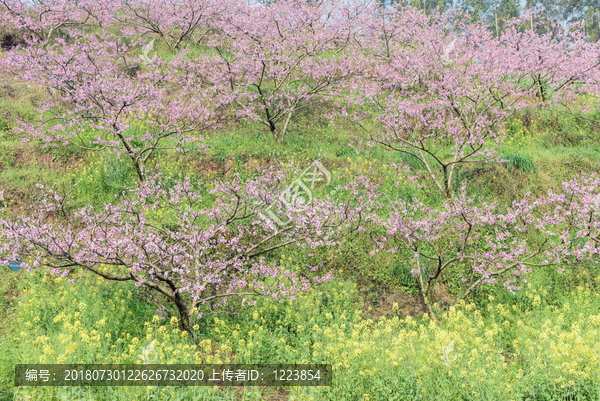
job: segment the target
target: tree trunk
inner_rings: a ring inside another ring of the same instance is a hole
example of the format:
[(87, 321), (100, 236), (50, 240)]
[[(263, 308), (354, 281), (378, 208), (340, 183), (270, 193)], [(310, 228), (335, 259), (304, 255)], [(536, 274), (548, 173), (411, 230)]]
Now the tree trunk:
[(418, 282), (420, 287), (423, 303), (425, 308), (433, 321), (438, 322), (438, 320), (436, 316), (428, 296), (429, 289), (429, 285), (425, 286), (423, 280), (421, 268), (419, 263), (417, 261), (417, 267), (419, 271), (418, 278)]
[(276, 126), (272, 121), (268, 121), (269, 125), (269, 130), (270, 128), (271, 133), (278, 143), (280, 138), (279, 138), (276, 131)]
[(191, 334), (191, 330), (190, 326), (189, 315), (188, 307), (187, 306), (181, 297), (179, 293), (175, 293), (175, 303), (177, 307), (180, 317), (182, 329), (183, 330)]
[(288, 125), (291, 119), (292, 115), (292, 113), (290, 112), (287, 117), (282, 131), (280, 137), (281, 140), (283, 140), (287, 132)]
[(145, 166), (144, 162), (139, 160), (136, 156), (129, 154), (131, 155), (129, 155), (135, 167), (138, 180), (138, 183), (141, 184), (144, 182), (145, 176)]

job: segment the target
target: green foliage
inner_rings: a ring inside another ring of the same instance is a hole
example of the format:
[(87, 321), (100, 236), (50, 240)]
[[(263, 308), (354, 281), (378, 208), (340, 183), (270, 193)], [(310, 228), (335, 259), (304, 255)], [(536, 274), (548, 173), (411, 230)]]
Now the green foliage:
[(4, 134), (9, 129), (9, 125), (7, 121), (1, 116), (0, 117), (0, 134)]
[(529, 157), (521, 155), (517, 153), (510, 153), (503, 155), (503, 159), (507, 160), (507, 166), (509, 170), (516, 169), (520, 170), (526, 173), (531, 172), (536, 170), (536, 166), (534, 161)]
[[(77, 387), (30, 387), (14, 388), (14, 363), (139, 363), (143, 347), (155, 339), (156, 363), (199, 363), (203, 360), (218, 363), (225, 362), (226, 349), (220, 354), (219, 347), (214, 354), (210, 341), (200, 343), (198, 350), (186, 334), (178, 329), (177, 318), (161, 319), (146, 300), (146, 294), (132, 283), (124, 284), (84, 278), (68, 284), (65, 279), (51, 277), (37, 272), (30, 275), (29, 288), (24, 291), (17, 307), (18, 315), (10, 335), (0, 338), (0, 396), (48, 400), (77, 399), (118, 400), (233, 400), (235, 392), (221, 390), (216, 388), (106, 387), (81, 388)], [(261, 392), (250, 390), (241, 398), (247, 400), (259, 400)]]
[[(399, 281), (402, 286), (406, 287), (410, 290), (414, 291), (418, 291), (419, 286), (416, 280), (418, 280), (412, 275), (410, 266), (404, 262), (399, 262), (392, 265), (391, 270), (391, 274)], [(425, 267), (422, 272), (424, 278), (428, 275), (428, 271)]]
[[(342, 399), (441, 399), (445, 400), (468, 399), (511, 400), (546, 395), (546, 399), (559, 400), (566, 396), (580, 396), (594, 390), (598, 384), (598, 360), (586, 357), (600, 351), (600, 343), (594, 340), (600, 333), (600, 317), (594, 314), (600, 304), (599, 295), (581, 286), (565, 295), (559, 307), (548, 304), (547, 298), (553, 296), (546, 288), (528, 285), (522, 296), (529, 301), (526, 310), (490, 297), (488, 306), (480, 311), (474, 304), (463, 304), (451, 310), (440, 325), (425, 319), (416, 321), (410, 318), (383, 317), (375, 321), (362, 318), (355, 285), (349, 283), (331, 282), (302, 296), (296, 304), (264, 303), (257, 305), (253, 317), (236, 321), (218, 320), (217, 325), (222, 333), (228, 333), (240, 361), (274, 361), (284, 363), (332, 363), (334, 368), (334, 384), (327, 388), (298, 388), (293, 390), (293, 399), (337, 400)], [(451, 343), (454, 348), (445, 354), (444, 349)]]
[(76, 196), (75, 204), (98, 204), (104, 201), (110, 202), (114, 200), (115, 196), (120, 196), (126, 189), (131, 188), (135, 185), (137, 178), (135, 170), (133, 166), (125, 155), (118, 156), (112, 150), (105, 150), (101, 152), (88, 152), (88, 162), (84, 164), (83, 159), (76, 166), (67, 168), (67, 174), (63, 181), (74, 184), (74, 193)]

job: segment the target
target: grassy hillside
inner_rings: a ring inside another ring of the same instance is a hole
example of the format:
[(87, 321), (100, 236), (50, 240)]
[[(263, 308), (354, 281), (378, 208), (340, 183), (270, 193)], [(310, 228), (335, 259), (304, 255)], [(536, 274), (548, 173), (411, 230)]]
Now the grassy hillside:
[[(240, 313), (196, 321), (192, 338), (178, 329), (176, 316), (158, 316), (149, 293), (129, 283), (119, 284), (86, 275), (73, 283), (38, 272), (0, 270), (0, 400), (133, 400), (256, 400), (260, 399), (329, 400), (419, 400), (600, 400), (600, 295), (600, 269), (596, 261), (585, 262), (561, 276), (553, 269), (540, 269), (531, 274), (529, 286), (513, 296), (499, 284), (478, 289), (436, 325), (424, 314), (416, 285), (409, 271), (391, 253), (368, 255), (374, 248), (373, 231), (345, 238), (340, 248), (319, 250), (310, 258), (291, 248), (274, 252), (269, 256), (293, 267), (323, 261), (325, 270), (333, 272), (335, 280), (315, 286), (295, 302), (272, 303), (264, 300)], [(241, 120), (206, 134), (207, 151), (174, 152), (162, 150), (150, 163), (169, 177), (189, 175), (209, 189), (212, 181), (234, 176), (251, 177), (258, 167), (294, 161), (303, 167), (318, 159), (332, 173), (332, 182), (313, 196), (323, 196), (363, 172), (381, 180), (388, 193), (403, 197), (416, 195), (432, 206), (443, 200), (425, 184), (421, 190), (401, 176), (399, 188), (389, 163), (407, 162), (415, 173), (424, 173), (423, 166), (408, 157), (377, 146), (358, 154), (348, 144), (359, 131), (347, 124), (334, 126), (315, 108), (294, 116), (286, 140), (278, 144), (264, 127)], [(252, 388), (223, 390), (212, 388), (13, 388), (14, 363), (136, 363), (144, 346), (157, 339), (158, 363), (293, 363), (326, 362), (334, 364), (334, 382), (330, 388)], [(0, 86), (0, 188), (7, 203), (1, 217), (20, 212), (38, 193), (35, 184), (63, 184), (73, 189), (76, 206), (109, 203), (137, 182), (131, 163), (111, 152), (85, 152), (71, 146), (45, 150), (40, 143), (21, 144), (12, 129), (18, 119), (31, 121), (36, 118), (35, 106), (46, 95), (35, 88), (7, 83)], [(456, 182), (468, 181), (468, 193), (505, 205), (527, 193), (543, 194), (578, 173), (600, 171), (600, 126), (556, 111), (516, 115), (506, 127), (509, 137), (500, 150), (507, 163), (470, 164), (460, 169)], [(458, 274), (447, 274), (436, 288), (436, 299), (440, 304), (453, 302), (462, 283)], [(450, 343), (454, 346), (450, 354), (443, 354)]]

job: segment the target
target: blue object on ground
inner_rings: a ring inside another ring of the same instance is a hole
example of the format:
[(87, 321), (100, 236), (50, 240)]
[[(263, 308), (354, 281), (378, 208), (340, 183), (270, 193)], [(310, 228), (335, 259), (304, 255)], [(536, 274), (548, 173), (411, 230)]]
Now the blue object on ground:
[(20, 270), (22, 267), (20, 263), (23, 261), (17, 255), (16, 261), (10, 261), (12, 260), (7, 261), (9, 262), (8, 266), (11, 270), (16, 271)]

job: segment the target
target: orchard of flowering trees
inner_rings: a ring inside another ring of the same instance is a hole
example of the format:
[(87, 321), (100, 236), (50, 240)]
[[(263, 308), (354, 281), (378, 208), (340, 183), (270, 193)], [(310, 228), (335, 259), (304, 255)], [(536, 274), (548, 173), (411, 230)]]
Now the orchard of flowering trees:
[[(184, 329), (190, 330), (189, 317), (249, 304), (259, 295), (287, 301), (329, 275), (310, 271), (293, 271), (269, 259), (270, 251), (294, 245), (308, 252), (320, 246), (336, 247), (344, 235), (365, 235), (371, 229), (386, 233), (373, 239), (374, 252), (389, 251), (411, 268), (428, 312), (435, 318), (431, 288), (447, 271), (468, 268), (462, 299), (478, 287), (500, 281), (513, 292), (537, 266), (555, 265), (560, 269), (571, 262), (598, 255), (600, 177), (580, 175), (564, 183), (561, 191), (538, 198), (529, 195), (508, 205), (489, 204), (467, 195), (468, 187), (456, 184), (457, 169), (466, 164), (504, 162), (498, 151), (506, 137), (505, 122), (522, 109), (558, 110), (582, 116), (600, 109), (600, 43), (588, 42), (581, 25), (557, 26), (549, 33), (540, 33), (535, 24), (551, 24), (528, 14), (505, 22), (506, 28), (497, 35), (468, 15), (454, 11), (428, 13), (409, 6), (382, 9), (377, 2), (281, 0), (271, 3), (221, 2), (214, 0), (156, 0), (48, 1), (0, 0), (0, 25), (22, 36), (22, 44), (0, 54), (2, 79), (32, 82), (49, 91), (35, 122), (20, 121), (15, 130), (23, 143), (40, 143), (45, 147), (76, 146), (89, 151), (110, 150), (128, 157), (137, 174), (138, 186), (111, 205), (73, 209), (68, 192), (44, 188), (43, 199), (24, 214), (0, 222), (0, 254), (5, 261), (21, 257), (28, 269), (48, 266), (53, 273), (73, 278), (88, 271), (110, 280), (132, 281), (162, 296), (178, 310)], [(395, 199), (369, 176), (346, 183), (351, 200), (316, 200), (303, 209), (285, 209), (286, 184), (297, 174), (288, 169), (258, 170), (255, 179), (218, 182), (207, 199), (189, 178), (175, 184), (148, 168), (149, 160), (161, 149), (182, 152), (206, 150), (205, 136), (235, 120), (257, 121), (277, 141), (285, 144), (290, 122), (299, 111), (316, 104), (323, 116), (357, 129), (352, 145), (360, 152), (376, 145), (405, 155), (421, 165), (427, 173), (418, 179), (442, 197), (442, 206), (427, 205), (422, 199)], [(277, 228), (259, 216), (275, 202), (291, 224)], [(162, 225), (147, 215), (156, 208), (167, 212)]]

